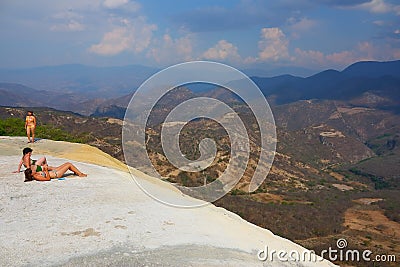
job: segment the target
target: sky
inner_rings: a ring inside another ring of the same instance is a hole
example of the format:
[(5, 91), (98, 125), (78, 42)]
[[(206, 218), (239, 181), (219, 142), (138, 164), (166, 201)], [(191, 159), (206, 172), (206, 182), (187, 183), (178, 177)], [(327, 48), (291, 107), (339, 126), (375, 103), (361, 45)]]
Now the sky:
[(134, 64), (157, 67), (164, 67), (183, 62), (195, 60), (208, 60), (225, 63), (238, 68), (286, 67), (290, 66), (318, 70), (330, 68), (339, 70), (357, 61), (368, 60), (386, 61), (400, 59), (400, 1), (396, 0), (244, 0), (170, 0), (166, 1), (146, 0), (137, 1), (123, 0), (82, 0), (78, 1), (60, 0), (1, 0), (0, 5), (0, 68), (21, 68), (67, 64), (82, 64), (96, 66), (120, 66)]

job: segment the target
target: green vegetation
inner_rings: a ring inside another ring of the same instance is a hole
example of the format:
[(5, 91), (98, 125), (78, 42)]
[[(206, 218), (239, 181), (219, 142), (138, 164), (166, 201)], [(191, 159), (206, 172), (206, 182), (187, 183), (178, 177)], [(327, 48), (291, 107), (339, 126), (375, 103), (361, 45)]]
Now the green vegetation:
[[(266, 203), (255, 201), (238, 192), (234, 191), (215, 202), (216, 206), (221, 206), (235, 213), (239, 213), (243, 214), (246, 220), (264, 228), (266, 228), (287, 238), (294, 239), (303, 239), (330, 235), (343, 232), (344, 212), (353, 205), (352, 199), (364, 196), (360, 193), (353, 193), (353, 195), (347, 195), (340, 191), (336, 190), (326, 190), (323, 195), (318, 191), (310, 191), (304, 192), (299, 192), (289, 196), (286, 194), (282, 195), (285, 200), (279, 203), (270, 202), (267, 206)], [(295, 203), (294, 198), (304, 203)]]
[(392, 185), (382, 177), (381, 177), (371, 174), (364, 172), (356, 168), (350, 168), (349, 171), (357, 175), (366, 177), (370, 179), (374, 184), (374, 186), (376, 190), (387, 189), (392, 187)]
[(250, 193), (252, 194), (264, 193), (268, 192), (268, 190), (260, 186), (261, 187), (259, 187), (254, 191)]
[(24, 126), (25, 122), (21, 119), (17, 118), (8, 118), (4, 120), (0, 120), (0, 135), (3, 136), (7, 135), (8, 136), (22, 136), (26, 135), (26, 130), (25, 132)]
[(231, 190), (230, 194), (235, 196), (236, 195), (243, 195), (248, 194), (244, 191), (239, 189), (234, 188), (236, 189)]
[(210, 183), (216, 180), (216, 178), (209, 175), (206, 175), (206, 179), (207, 183)]
[(185, 186), (189, 186), (191, 181), (190, 181), (191, 179), (190, 178), (186, 172), (180, 172), (177, 177), (178, 179), (179, 177), (180, 183), (181, 185)]
[[(35, 137), (49, 139), (57, 141), (63, 141), (79, 143), (85, 143), (89, 139), (89, 135), (85, 134), (73, 135), (59, 128), (54, 127), (51, 125), (38, 125), (35, 132)], [(4, 120), (0, 119), (0, 135), (5, 136), (25, 136), (26, 132), (24, 126), (25, 123), (23, 119), (17, 118), (8, 118)]]
[(393, 135), (389, 133), (385, 133), (385, 134), (379, 136), (374, 139), (380, 140), (378, 139), (384, 139), (384, 138), (392, 136)]
[(387, 190), (389, 191), (384, 191), (382, 195), (380, 196), (385, 199), (384, 200), (378, 202), (379, 207), (383, 208), (385, 211), (385, 215), (390, 219), (397, 222), (400, 222), (400, 207), (398, 204), (400, 200), (400, 195), (397, 190)]

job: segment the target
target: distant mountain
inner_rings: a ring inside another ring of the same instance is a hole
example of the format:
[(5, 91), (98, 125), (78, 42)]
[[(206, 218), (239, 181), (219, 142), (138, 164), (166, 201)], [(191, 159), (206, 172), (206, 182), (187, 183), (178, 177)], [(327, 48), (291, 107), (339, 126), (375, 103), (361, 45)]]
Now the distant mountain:
[[(157, 69), (135, 65), (120, 67), (92, 67), (81, 65), (61, 65), (63, 66), (45, 67), (17, 70), (0, 70), (0, 81), (20, 81), (16, 83), (0, 83), (0, 105), (11, 106), (45, 106), (63, 110), (68, 110), (86, 115), (105, 116), (123, 118), (124, 111), (137, 87), (146, 79), (158, 70)], [(342, 71), (332, 70), (326, 70), (305, 78), (291, 75), (282, 75), (269, 78), (254, 76), (250, 78), (256, 83), (272, 105), (280, 105), (302, 100), (314, 99), (346, 101), (357, 106), (394, 110), (400, 112), (400, 61), (376, 62), (370, 61), (354, 63)], [(210, 84), (193, 84), (185, 86), (196, 95), (212, 97), (231, 102), (237, 101), (237, 97)], [(37, 90), (38, 88), (47, 90)]]
[(87, 112), (85, 115), (91, 115), (97, 117), (110, 117), (114, 118), (123, 119), (125, 115), (126, 108), (128, 105), (134, 93), (130, 93), (130, 94), (122, 96), (117, 98), (111, 99), (104, 101), (98, 105), (95, 109), (95, 110), (90, 113)]
[(50, 107), (62, 110), (67, 110), (74, 111), (75, 107), (79, 106), (81, 102), (87, 100), (81, 96), (76, 94), (69, 94), (67, 93), (41, 90), (37, 90), (20, 84), (10, 83), (0, 83), (0, 106), (27, 107)]
[(87, 98), (97, 98), (100, 96), (103, 98), (115, 97), (130, 93), (134, 90), (149, 77), (158, 71), (158, 69), (139, 65), (133, 65), (117, 67), (96, 67), (77, 64), (68, 64), (70, 65), (51, 66), (21, 69), (16, 69), (10, 70), (0, 69), (0, 82), (15, 83), (23, 84), (29, 87), (50, 91), (79, 94)]
[[(284, 104), (300, 100), (315, 99), (324, 99), (351, 100), (361, 96), (366, 93), (377, 96), (377, 99), (386, 99), (385, 104), (382, 108), (397, 108), (400, 104), (400, 61), (392, 61), (390, 62), (361, 62), (354, 64), (342, 71), (331, 70), (327, 70), (306, 78), (295, 77), (286, 75), (272, 78), (268, 78), (252, 77), (253, 81), (257, 84), (265, 96), (269, 97), (274, 96), (275, 104)], [(376, 107), (375, 103), (369, 102), (364, 104), (367, 106)], [(363, 105), (359, 101), (358, 105)]]
[(35, 106), (39, 104), (38, 99), (33, 99), (41, 96), (41, 92), (25, 86), (18, 84), (14, 84), (0, 83), (0, 106)]
[[(186, 87), (179, 87), (172, 90), (163, 96), (155, 106), (149, 118), (149, 123), (152, 124), (161, 123), (165, 118), (165, 116), (159, 116), (160, 112), (159, 111), (160, 107), (164, 113), (166, 109), (170, 110), (179, 104), (189, 99), (190, 99), (200, 95), (196, 94)], [(114, 99), (111, 99), (103, 102), (91, 115), (97, 117), (111, 117), (120, 119), (124, 118), (126, 109), (133, 95), (133, 93)]]
[(362, 77), (378, 78), (384, 76), (392, 76), (400, 79), (400, 60), (395, 61), (383, 62), (368, 61), (358, 62), (351, 65), (341, 72), (349, 76)]
[(290, 75), (302, 77), (307, 77), (312, 75), (318, 72), (318, 71), (306, 68), (290, 66), (282, 67), (271, 67), (270, 65), (260, 64), (252, 68), (243, 69), (242, 71), (247, 75), (249, 76), (268, 77), (272, 77), (284, 75)]
[[(289, 75), (282, 75), (270, 78), (260, 77), (251, 77), (272, 105), (280, 105), (295, 102), (301, 100), (317, 99), (346, 101), (350, 104), (360, 106), (390, 110), (400, 112), (400, 61), (393, 61), (391, 62), (360, 62), (352, 65), (342, 71), (332, 70), (326, 70), (306, 78)], [(186, 87), (196, 95), (219, 99), (225, 102), (235, 102), (239, 99), (227, 90), (208, 84), (194, 84)], [(115, 99), (108, 100), (101, 104), (93, 115), (98, 116), (109, 116), (119, 118), (123, 118), (123, 112), (132, 97), (132, 93)], [(186, 95), (183, 99), (176, 98), (177, 101), (186, 99)]]
[[(29, 87), (41, 90), (61, 92), (68, 94), (79, 94), (86, 98), (114, 98), (131, 93), (135, 90), (147, 79), (161, 69), (139, 65), (118, 66), (110, 67), (99, 67), (76, 64), (67, 64), (65, 65), (36, 67), (32, 68), (14, 69), (0, 69), (0, 82), (22, 84)], [(304, 77), (312, 75), (315, 71), (303, 68), (295, 67), (288, 67), (274, 68), (264, 65), (259, 65), (255, 68), (242, 70), (249, 76), (270, 77), (287, 73)], [(204, 91), (207, 87), (192, 85), (190, 89), (194, 91)]]

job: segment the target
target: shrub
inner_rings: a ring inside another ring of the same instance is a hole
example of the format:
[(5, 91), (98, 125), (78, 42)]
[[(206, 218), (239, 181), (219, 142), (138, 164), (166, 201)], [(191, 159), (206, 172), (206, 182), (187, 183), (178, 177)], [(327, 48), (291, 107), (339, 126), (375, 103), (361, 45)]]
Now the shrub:
[(23, 119), (17, 118), (8, 118), (4, 120), (0, 120), (0, 135), (15, 136), (22, 136), (26, 135), (26, 132), (24, 127), (25, 123)]
[[(65, 141), (79, 143), (84, 143), (89, 139), (89, 135), (87, 134), (74, 135), (63, 130), (59, 128), (54, 127), (50, 125), (37, 125), (35, 132), (35, 137), (43, 138), (58, 141)], [(0, 135), (13, 136), (25, 136), (26, 132), (24, 127), (25, 123), (23, 119), (17, 118), (9, 118), (2, 120), (0, 118)]]

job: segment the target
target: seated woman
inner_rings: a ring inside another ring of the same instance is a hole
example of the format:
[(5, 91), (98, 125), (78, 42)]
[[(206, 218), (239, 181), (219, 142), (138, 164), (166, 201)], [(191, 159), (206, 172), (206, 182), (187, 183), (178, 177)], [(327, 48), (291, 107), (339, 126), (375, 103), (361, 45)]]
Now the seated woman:
[[(26, 168), (31, 168), (32, 165), (36, 165), (35, 169), (36, 168), (39, 171), (41, 171), (41, 166), (46, 165), (47, 165), (47, 159), (44, 157), (40, 158), (39, 160), (35, 160), (31, 159), (32, 151), (33, 151), (31, 148), (27, 147), (23, 149), (23, 156), (19, 163), (18, 168), (14, 173), (19, 173), (21, 169), (22, 165)], [(51, 170), (54, 168), (48, 165), (48, 169)]]
[(57, 167), (56, 167), (51, 170), (49, 170), (47, 164), (42, 167), (43, 171), (37, 171), (34, 169), (29, 168), (25, 170), (25, 182), (36, 180), (39, 181), (48, 181), (55, 178), (61, 178), (65, 173), (65, 172), (69, 170), (80, 177), (86, 177), (87, 175), (78, 170), (72, 163), (67, 162)]

